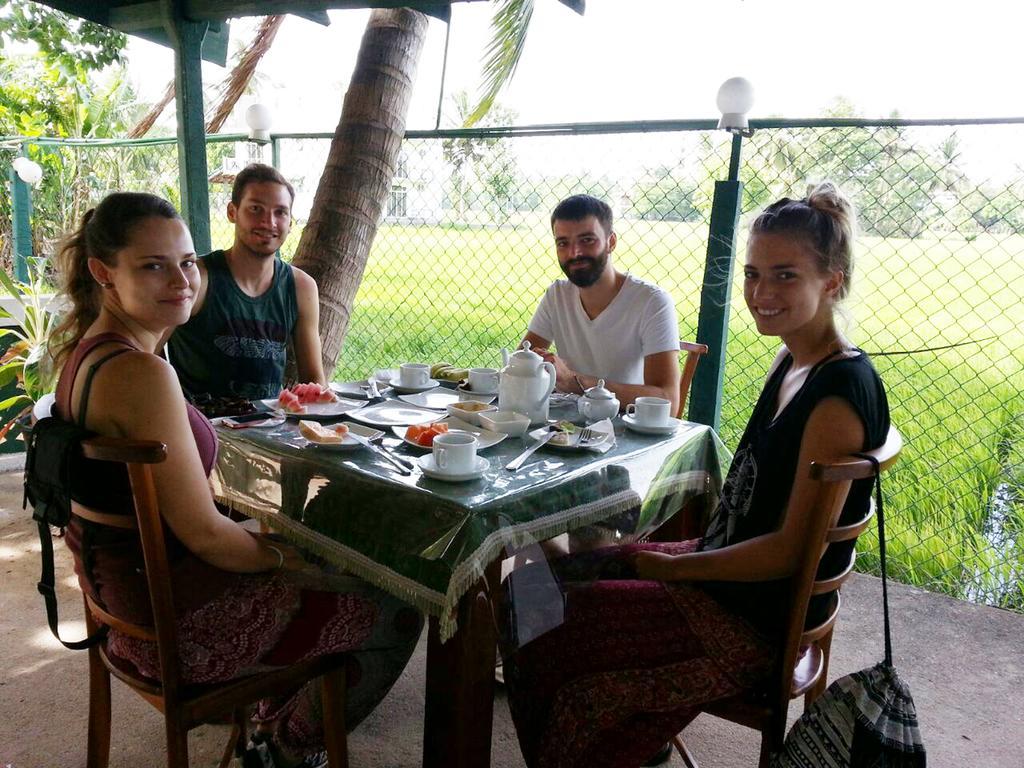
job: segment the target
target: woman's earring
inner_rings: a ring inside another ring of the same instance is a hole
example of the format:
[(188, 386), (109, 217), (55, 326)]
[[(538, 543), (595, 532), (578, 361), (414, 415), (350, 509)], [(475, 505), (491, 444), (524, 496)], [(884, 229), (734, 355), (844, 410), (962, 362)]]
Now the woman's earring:
[(113, 283), (111, 282), (102, 282), (98, 284), (105, 289), (109, 289), (113, 288)]

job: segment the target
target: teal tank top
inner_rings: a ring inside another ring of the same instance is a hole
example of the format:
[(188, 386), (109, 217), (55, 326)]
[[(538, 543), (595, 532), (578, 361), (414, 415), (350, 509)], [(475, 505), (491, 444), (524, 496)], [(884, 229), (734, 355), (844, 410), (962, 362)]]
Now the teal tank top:
[(287, 347), (298, 317), (298, 307), (293, 273), (290, 266), (275, 258), (273, 281), (269, 289), (259, 297), (250, 297), (238, 287), (228, 267), (224, 251), (219, 250), (202, 257), (208, 285), (203, 306), (199, 313), (174, 332), (168, 343), (170, 360), (187, 396), (237, 397), (252, 400), (276, 398), (283, 384)]

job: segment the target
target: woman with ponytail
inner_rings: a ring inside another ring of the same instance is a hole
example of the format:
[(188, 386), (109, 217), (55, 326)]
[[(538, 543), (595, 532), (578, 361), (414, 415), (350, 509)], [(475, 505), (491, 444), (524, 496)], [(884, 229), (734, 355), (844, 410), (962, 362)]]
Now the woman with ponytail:
[[(85, 215), (78, 231), (68, 238), (58, 257), (68, 311), (54, 338), (53, 355), (62, 367), (56, 398), (56, 414), (101, 435), (163, 442), (167, 447), (167, 460), (152, 466), (159, 507), (169, 532), (169, 552), (181, 643), (183, 675), (188, 683), (214, 683), (328, 653), (351, 652), (358, 672), (347, 695), (346, 725), (353, 727), (378, 703), (404, 668), (419, 635), (421, 616), (403, 603), (357, 579), (324, 574), (306, 562), (297, 550), (275, 539), (252, 534), (217, 511), (207, 479), (216, 456), (217, 436), (209, 422), (185, 401), (175, 371), (156, 353), (171, 330), (188, 320), (200, 279), (189, 231), (173, 207), (164, 199), (144, 193), (113, 193)], [(82, 589), (114, 613), (145, 623), (149, 618), (139, 539), (132, 532), (96, 527), (73, 516), (67, 538)], [(291, 766), (322, 747), (317, 686), (311, 684), (287, 699), (261, 702), (257, 715), (262, 724), (260, 751), (271, 753), (278, 766)], [(107, 650), (145, 676), (160, 678), (155, 645), (110, 630)], [(130, 514), (128, 488), (101, 488), (109, 511)]]
[[(503, 662), (510, 707), (528, 766), (627, 767), (668, 759), (664, 745), (695, 717), (702, 703), (735, 695), (764, 677), (775, 654), (776, 622), (785, 599), (785, 581), (811, 514), (814, 489), (801, 466), (879, 447), (890, 428), (885, 389), (866, 355), (852, 346), (836, 325), (837, 304), (848, 294), (853, 268), (854, 213), (850, 204), (831, 183), (813, 186), (805, 198), (780, 200), (766, 208), (752, 223), (744, 267), (744, 298), (760, 334), (780, 337), (782, 343), (729, 468), (720, 502), (702, 538), (678, 543), (633, 545), (566, 557), (551, 564), (555, 574), (586, 574), (596, 581), (561, 584), (565, 623), (512, 652)], [(841, 520), (860, 519), (869, 504), (870, 480), (853, 483)], [(830, 549), (821, 567), (826, 570), (849, 556)], [(520, 597), (528, 567), (508, 579)], [(808, 623), (823, 619), (821, 600), (809, 607)]]

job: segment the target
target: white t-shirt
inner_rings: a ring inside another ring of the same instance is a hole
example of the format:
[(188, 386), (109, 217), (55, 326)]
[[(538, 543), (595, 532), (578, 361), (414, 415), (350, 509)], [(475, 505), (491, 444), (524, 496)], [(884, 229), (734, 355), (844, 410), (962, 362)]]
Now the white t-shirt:
[(668, 293), (656, 285), (626, 274), (623, 286), (610, 304), (592, 321), (582, 306), (579, 288), (567, 280), (558, 280), (547, 289), (529, 325), (529, 331), (553, 343), (559, 356), (565, 360), (568, 366), (579, 373), (625, 384), (644, 384), (644, 358), (651, 354), (678, 350), (679, 332), (674, 304)]

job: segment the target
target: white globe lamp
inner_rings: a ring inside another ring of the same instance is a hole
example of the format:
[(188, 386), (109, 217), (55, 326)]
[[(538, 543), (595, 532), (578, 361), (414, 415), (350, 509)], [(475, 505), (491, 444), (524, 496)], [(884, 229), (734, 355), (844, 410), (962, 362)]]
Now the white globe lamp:
[(271, 111), (266, 105), (259, 103), (253, 103), (247, 109), (245, 113), (245, 119), (249, 129), (249, 138), (254, 141), (261, 142), (267, 142), (271, 139), (269, 131), (272, 121)]
[(749, 131), (749, 126), (747, 115), (754, 102), (754, 90), (751, 82), (742, 77), (732, 77), (723, 82), (718, 91), (717, 98), (717, 104), (721, 117), (718, 124), (718, 128), (736, 133), (743, 133)]
[(43, 175), (42, 166), (26, 157), (20, 156), (13, 161), (12, 165), (20, 180), (31, 186), (36, 186), (41, 180)]

